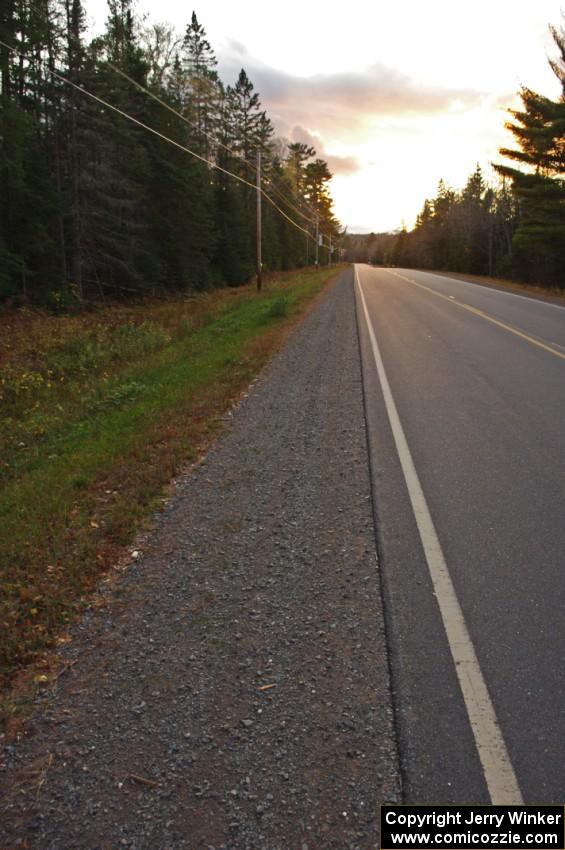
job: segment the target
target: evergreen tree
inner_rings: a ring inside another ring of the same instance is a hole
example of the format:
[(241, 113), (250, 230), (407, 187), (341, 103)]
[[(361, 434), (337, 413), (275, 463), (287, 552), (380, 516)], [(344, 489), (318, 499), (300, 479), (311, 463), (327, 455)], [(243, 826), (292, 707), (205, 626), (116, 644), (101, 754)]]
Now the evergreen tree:
[[(88, 103), (81, 106), (82, 119), (80, 132), (81, 184), (81, 222), (85, 271), (90, 284), (98, 282), (118, 295), (128, 291), (143, 289), (157, 271), (155, 260), (147, 249), (150, 201), (147, 191), (150, 169), (147, 133), (111, 110), (100, 110), (97, 105)], [(128, 114), (143, 121), (151, 108), (146, 97), (113, 71), (108, 61), (142, 85), (146, 82), (147, 65), (138, 45), (131, 0), (108, 0), (109, 12), (105, 34), (91, 45), (87, 64), (82, 74), (86, 87)]]
[(504, 165), (496, 165), (498, 172), (512, 181), (514, 193), (519, 203), (520, 219), (513, 241), (513, 268), (515, 273), (531, 281), (553, 283), (565, 288), (565, 171), (565, 38), (563, 32), (552, 28), (553, 38), (559, 50), (559, 59), (549, 62), (562, 87), (561, 99), (555, 102), (526, 88), (520, 91), (523, 109), (510, 112), (514, 120), (507, 124), (518, 145), (518, 149), (501, 148), (501, 154), (519, 163), (528, 170), (524, 171)]
[[(159, 138), (151, 137), (148, 141), (150, 153), (151, 171), (148, 188), (151, 201), (151, 218), (150, 225), (152, 252), (159, 259), (161, 267), (160, 281), (168, 289), (189, 289), (200, 290), (207, 287), (213, 279), (211, 265), (216, 246), (216, 235), (214, 225), (214, 194), (209, 169), (202, 163), (181, 150), (175, 149)], [(148, 119), (148, 123), (168, 137), (182, 144), (186, 139), (186, 124), (156, 105)], [(180, 63), (175, 62), (168, 88), (156, 88), (156, 93), (180, 113), (182, 105), (176, 72), (180, 69)]]
[(193, 11), (191, 22), (187, 27), (182, 47), (182, 64), (185, 82), (184, 110), (187, 117), (195, 124), (196, 132), (191, 139), (195, 149), (209, 160), (214, 153), (214, 146), (209, 136), (217, 135), (219, 118), (219, 105), (221, 94), (218, 76), (216, 71), (217, 61), (214, 53), (207, 39), (205, 30), (199, 23)]
[[(334, 245), (339, 235), (339, 228), (338, 223), (333, 213), (333, 203), (329, 189), (329, 182), (333, 178), (326, 162), (320, 158), (316, 158), (313, 162), (309, 162), (304, 168), (304, 193), (309, 206), (317, 213), (319, 225), (319, 231), (326, 234), (329, 239), (331, 235)], [(323, 264), (328, 262), (329, 255), (325, 246), (318, 251), (319, 262)]]
[[(263, 256), (266, 269), (291, 268), (314, 258), (304, 233), (287, 218), (309, 225), (300, 215), (306, 196), (315, 201), (325, 233), (339, 231), (332, 212), (327, 167), (308, 146), (275, 144), (273, 126), (244, 69), (233, 86), (225, 89), (217, 74), (215, 55), (194, 12), (181, 41), (167, 24), (141, 28), (131, 0), (108, 0), (108, 17), (105, 32), (87, 44), (83, 0), (6, 0), (0, 6), (0, 38), (18, 51), (0, 48), (0, 298), (22, 297), (62, 304), (71, 291), (81, 299), (108, 292), (121, 296), (142, 291), (201, 289), (222, 281), (238, 286), (255, 272), (256, 156), (261, 151), (264, 192), (280, 209), (263, 202)], [(210, 161), (206, 164), (129, 120), (128, 116)], [(108, 107), (85, 95), (87, 91), (108, 103)]]
[(0, 242), (6, 265), (2, 273), (3, 287), (0, 297), (21, 295), (26, 298), (43, 298), (57, 280), (61, 266), (61, 244), (58, 233), (59, 210), (56, 186), (52, 178), (54, 169), (54, 151), (51, 143), (52, 113), (50, 105), (50, 80), (45, 57), (53, 40), (50, 4), (31, 7), (22, 0), (11, 0), (2, 6), (0, 22), (0, 38), (20, 52), (14, 53), (0, 45), (1, 90), (0, 137), (0, 182), (2, 201), (0, 205)]
[(489, 250), (489, 207), (492, 202), (491, 194), (487, 190), (481, 167), (478, 163), (475, 171), (470, 175), (464, 188), (458, 205), (461, 212), (462, 247), (463, 251), (461, 271), (477, 274), (487, 274), (489, 270), (488, 254)]
[[(243, 68), (235, 84), (227, 87), (223, 104), (222, 142), (234, 152), (235, 156), (229, 154), (225, 157), (225, 148), (220, 152), (220, 162), (250, 183), (255, 183), (255, 166), (258, 150), (262, 153), (263, 174), (267, 174), (270, 150), (270, 141), (274, 131), (271, 123), (262, 109), (259, 96)], [(226, 246), (231, 256), (235, 258), (241, 281), (250, 279), (255, 269), (256, 213), (256, 190), (243, 184), (229, 187), (221, 180), (225, 187), (219, 198), (220, 205), (224, 199), (228, 207), (218, 210), (222, 229), (221, 234), (228, 243), (237, 243), (229, 246), (222, 240), (219, 246)], [(237, 213), (237, 221), (232, 218), (233, 213)]]
[[(298, 223), (305, 230), (312, 227), (312, 213), (308, 212), (303, 202), (302, 191), (298, 191), (292, 177), (292, 167), (288, 168), (288, 162), (278, 156), (273, 160), (271, 178), (278, 189), (276, 200), (287, 215)], [(292, 225), (275, 210), (270, 207), (270, 214), (278, 234), (278, 249), (280, 257), (280, 268), (288, 269), (306, 265), (310, 256), (315, 256), (309, 245), (311, 240), (300, 230)], [(284, 199), (289, 199), (286, 205)]]
[(299, 197), (303, 195), (305, 186), (305, 167), (307, 162), (315, 157), (316, 153), (314, 148), (304, 143), (297, 142), (288, 144), (288, 149), (287, 168), (290, 178), (293, 190)]
[(433, 268), (434, 262), (434, 237), (435, 233), (434, 220), (433, 205), (431, 201), (426, 199), (420, 213), (417, 217), (411, 241), (411, 252), (414, 256), (414, 260), (416, 264), (424, 268)]

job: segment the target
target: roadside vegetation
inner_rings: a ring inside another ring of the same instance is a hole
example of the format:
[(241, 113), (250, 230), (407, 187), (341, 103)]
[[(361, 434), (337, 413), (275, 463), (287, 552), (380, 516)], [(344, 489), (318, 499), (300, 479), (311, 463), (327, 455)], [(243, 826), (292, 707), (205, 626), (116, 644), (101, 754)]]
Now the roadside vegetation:
[[(309, 144), (275, 137), (274, 127), (244, 68), (230, 83), (220, 80), (215, 53), (194, 11), (182, 31), (137, 15), (134, 0), (109, 1), (105, 31), (90, 37), (84, 0), (13, 1), (0, 16), (0, 457), (0, 687), (31, 668), (90, 597), (103, 572), (119, 560), (159, 503), (175, 473), (196, 459), (220, 426), (220, 417), (266, 361), (296, 319), (334, 273), (328, 266), (342, 230), (333, 212), (328, 165)], [(252, 288), (259, 264), (267, 285), (259, 295)], [(257, 226), (257, 175), (263, 211)]]
[(64, 317), (28, 310), (11, 312), (0, 319), (0, 681), (6, 685), (18, 670), (36, 660), (64, 626), (74, 618), (104, 573), (124, 555), (124, 549), (159, 505), (169, 481), (199, 454), (221, 425), (221, 417), (271, 355), (295, 321), (335, 273), (335, 267), (277, 275), (258, 296), (250, 286), (166, 301), (101, 307), (89, 313)]

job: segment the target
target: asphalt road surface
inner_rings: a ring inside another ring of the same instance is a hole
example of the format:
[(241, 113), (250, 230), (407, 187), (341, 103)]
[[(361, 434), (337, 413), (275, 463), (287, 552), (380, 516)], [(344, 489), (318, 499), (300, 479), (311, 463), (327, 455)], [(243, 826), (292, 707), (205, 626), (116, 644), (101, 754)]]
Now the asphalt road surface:
[(565, 795), (565, 307), (425, 272), (357, 266), (355, 276), (379, 549), (384, 585), (406, 803), (477, 803), (493, 802), (562, 803)]

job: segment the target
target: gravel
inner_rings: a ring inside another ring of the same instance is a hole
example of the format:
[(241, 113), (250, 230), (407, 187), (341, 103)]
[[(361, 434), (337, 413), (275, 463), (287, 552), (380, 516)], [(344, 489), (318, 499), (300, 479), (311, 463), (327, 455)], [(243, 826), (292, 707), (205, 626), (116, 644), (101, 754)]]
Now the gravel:
[(374, 848), (378, 840), (378, 804), (400, 802), (398, 765), (374, 533), (352, 275), (348, 270), (332, 285), (227, 419), (227, 427), (200, 464), (175, 484), (174, 494), (103, 607), (89, 609), (61, 654), (73, 667), (59, 679), (58, 690), (39, 699), (34, 723), (26, 738), (4, 750), (1, 763), (0, 846), (68, 850), (180, 850), (302, 850)]

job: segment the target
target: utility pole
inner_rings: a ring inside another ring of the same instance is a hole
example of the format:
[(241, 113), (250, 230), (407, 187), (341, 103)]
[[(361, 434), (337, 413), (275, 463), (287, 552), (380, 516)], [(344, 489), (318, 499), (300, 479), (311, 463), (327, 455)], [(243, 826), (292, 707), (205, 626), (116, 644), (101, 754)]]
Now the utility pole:
[(328, 261), (328, 265), (331, 266), (332, 262), (332, 238), (330, 233), (329, 240), (329, 248)]
[(257, 286), (257, 292), (261, 292), (262, 286), (262, 227), (261, 204), (261, 150), (258, 148), (257, 155), (257, 216), (256, 239), (256, 264)]
[(316, 240), (315, 263), (316, 267), (318, 266), (319, 246), (319, 216), (320, 215), (316, 214)]

